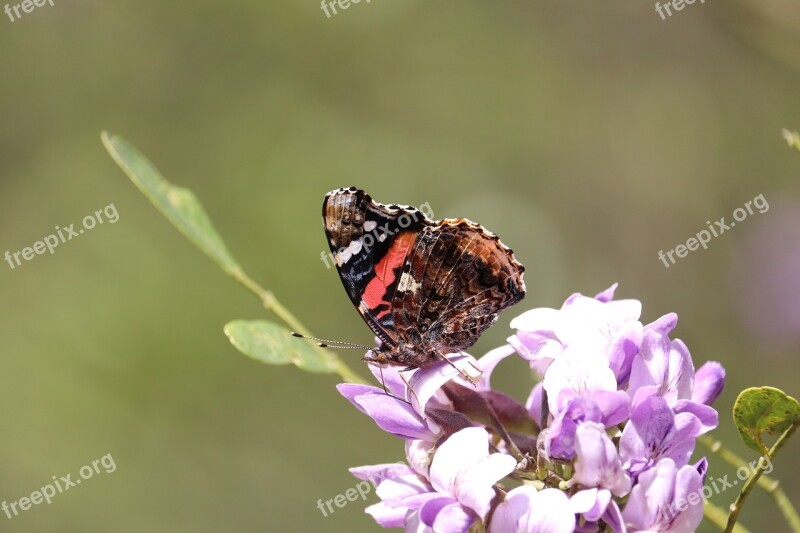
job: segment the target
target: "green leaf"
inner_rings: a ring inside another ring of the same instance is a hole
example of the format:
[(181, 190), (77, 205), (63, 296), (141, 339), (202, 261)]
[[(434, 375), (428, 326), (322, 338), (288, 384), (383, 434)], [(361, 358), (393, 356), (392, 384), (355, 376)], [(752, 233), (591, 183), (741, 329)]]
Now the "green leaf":
[(290, 331), (275, 323), (264, 320), (235, 320), (225, 325), (224, 331), (233, 345), (244, 354), (258, 361), (269, 364), (279, 365), (294, 364), (303, 370), (316, 373), (334, 373), (335, 369), (327, 358), (307, 340), (293, 337)]
[(745, 389), (738, 397), (734, 405), (733, 414), (736, 425), (745, 443), (752, 449), (764, 455), (769, 451), (763, 440), (763, 434), (773, 434), (782, 433), (792, 426), (800, 422), (800, 404), (793, 398), (787, 395), (779, 389), (767, 387)]
[(173, 225), (205, 253), (213, 259), (228, 273), (235, 275), (241, 273), (241, 268), (232, 256), (214, 227), (200, 202), (190, 190), (172, 185), (162, 177), (156, 168), (134, 147), (121, 137), (103, 132), (101, 138), (111, 156), (139, 189)]

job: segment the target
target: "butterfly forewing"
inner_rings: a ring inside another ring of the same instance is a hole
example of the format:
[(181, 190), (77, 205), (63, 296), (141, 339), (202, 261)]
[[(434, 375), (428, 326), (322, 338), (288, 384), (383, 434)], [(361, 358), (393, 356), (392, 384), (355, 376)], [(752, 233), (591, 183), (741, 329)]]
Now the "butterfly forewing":
[(349, 297), (371, 329), (385, 344), (396, 345), (397, 339), (391, 304), (403, 265), (421, 229), (433, 223), (422, 212), (412, 207), (392, 205), (388, 206), (375, 202), (363, 191), (353, 187), (335, 190), (326, 195), (322, 211), (326, 234), (341, 279)]

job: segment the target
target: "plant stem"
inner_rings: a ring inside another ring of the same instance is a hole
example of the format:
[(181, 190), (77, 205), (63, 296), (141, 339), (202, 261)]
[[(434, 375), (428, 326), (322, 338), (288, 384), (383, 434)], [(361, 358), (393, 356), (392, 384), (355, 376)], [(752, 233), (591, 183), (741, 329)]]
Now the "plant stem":
[[(724, 447), (721, 441), (716, 440), (707, 435), (703, 435), (697, 439), (714, 453), (736, 469), (749, 463), (746, 460), (735, 453)], [(769, 493), (773, 493), (780, 482), (771, 478), (766, 475), (762, 475), (758, 481), (758, 486)]]
[[(706, 519), (718, 527), (721, 532), (726, 528), (727, 512), (722, 508), (707, 501), (705, 502), (704, 509), (704, 515)], [(739, 524), (736, 524), (733, 530), (734, 533), (749, 533), (749, 530)]]
[[(241, 269), (228, 272), (234, 279), (255, 294), (261, 301), (265, 309), (272, 312), (279, 318), (291, 329), (306, 336), (311, 336), (310, 331), (284, 306), (274, 296), (272, 292), (264, 289)], [(314, 347), (329, 363), (332, 369), (348, 383), (366, 384), (365, 380), (348, 366), (336, 355), (328, 350), (318, 347)]]
[[(793, 524), (800, 524), (800, 517), (784, 491), (780, 485), (779, 481), (764, 474), (757, 479), (757, 485), (768, 494), (772, 495), (779, 509), (788, 523)], [(734, 467), (737, 468), (748, 463), (742, 458), (733, 452), (724, 447), (721, 442), (713, 439), (707, 435), (699, 437), (699, 441), (709, 448), (714, 453)]]
[[(759, 461), (756, 471), (748, 478), (743, 487), (736, 500), (731, 506), (725, 533), (731, 533), (733, 529), (739, 514), (747, 498), (763, 473), (766, 466)], [(800, 533), (800, 518), (794, 508), (784, 494), (782, 498), (776, 497), (776, 503), (786, 519), (791, 529), (795, 533)], [(800, 425), (800, 424), (795, 424), (788, 429), (783, 434), (767, 453), (767, 457), (772, 460), (777, 452), (781, 449)], [(776, 484), (773, 490), (777, 490), (777, 484)]]

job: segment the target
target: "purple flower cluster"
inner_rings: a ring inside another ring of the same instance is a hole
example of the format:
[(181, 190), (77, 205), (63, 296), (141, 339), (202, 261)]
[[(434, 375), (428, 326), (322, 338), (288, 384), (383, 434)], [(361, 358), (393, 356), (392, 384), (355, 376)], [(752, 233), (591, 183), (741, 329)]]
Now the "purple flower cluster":
[[(641, 304), (635, 300), (612, 300), (616, 285), (592, 298), (574, 293), (560, 309), (534, 308), (511, 321), (516, 333), (503, 345), (477, 360), (466, 354), (452, 354), (447, 362), (414, 371), (407, 380), (394, 368), (373, 369), (386, 388), (351, 384), (338, 385), (339, 392), (385, 431), (405, 440), (406, 466), (395, 463), (351, 468), (351, 472), (360, 479), (383, 479), (376, 489), (381, 501), (365, 509), (383, 528), (403, 527), (407, 532), (463, 533), (478, 525), (490, 533), (527, 532), (557, 533), (613, 531), (617, 533), (650, 532), (693, 532), (703, 519), (703, 505), (686, 505), (688, 496), (701, 492), (707, 467), (706, 458), (690, 463), (697, 437), (716, 427), (719, 414), (710, 406), (723, 389), (725, 377), (723, 366), (710, 361), (696, 371), (685, 343), (669, 337), (678, 320), (672, 312), (645, 326), (640, 322)], [(525, 404), (491, 388), (490, 377), (497, 364), (514, 353), (526, 360), (538, 378)]]

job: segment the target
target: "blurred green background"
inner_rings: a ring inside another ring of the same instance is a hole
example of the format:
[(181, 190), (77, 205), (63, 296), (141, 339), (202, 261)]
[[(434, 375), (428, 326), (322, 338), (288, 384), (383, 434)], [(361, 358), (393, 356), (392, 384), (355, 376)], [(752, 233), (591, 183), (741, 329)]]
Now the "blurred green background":
[[(327, 248), (320, 219), (321, 197), (332, 188), (357, 184), (385, 203), (430, 204), (437, 217), (470, 217), (499, 234), (527, 267), (528, 297), (485, 334), (472, 352), (476, 356), (505, 341), (510, 318), (530, 307), (557, 306), (573, 291), (594, 294), (618, 280), (618, 296), (642, 299), (645, 323), (671, 310), (681, 315), (676, 335), (688, 342), (697, 366), (707, 359), (721, 360), (728, 369), (728, 386), (717, 404), (723, 421), (716, 435), (738, 453), (754, 458), (738, 440), (728, 412), (743, 387), (770, 384), (797, 396), (800, 340), (800, 157), (780, 140), (781, 127), (800, 129), (800, 5), (794, 0), (707, 1), (693, 4), (662, 22), (651, 2), (424, 2), (417, 0), (372, 0), (327, 18), (316, 0), (269, 2), (54, 1), (13, 22), (0, 12), (0, 252), (19, 250), (113, 202), (121, 217), (14, 269), (0, 265), (3, 355), (0, 359), (0, 500), (13, 501), (109, 452), (118, 467), (11, 520), (0, 514), (0, 531), (357, 531), (378, 529), (358, 501), (324, 518), (315, 505), (356, 485), (346, 467), (402, 460), (402, 442), (379, 431), (335, 392), (336, 378), (261, 365), (236, 352), (221, 331), (227, 320), (264, 317), (258, 301), (238, 286), (170, 226), (119, 170), (99, 142), (101, 129), (123, 135), (147, 155), (170, 181), (195, 190), (240, 263), (320, 336), (365, 343), (373, 338), (348, 301), (335, 271), (326, 269), (318, 255)], [(656, 254), (674, 247), (761, 193), (771, 206), (667, 270)], [(786, 530), (771, 500), (756, 493), (741, 518), (753, 531)], [(800, 503), (799, 442), (792, 442), (774, 464), (790, 498)], [(523, 397), (530, 384), (521, 364), (499, 369), (494, 385)], [(341, 354), (366, 375), (358, 352)], [(711, 499), (723, 507), (734, 499), (732, 490)]]

